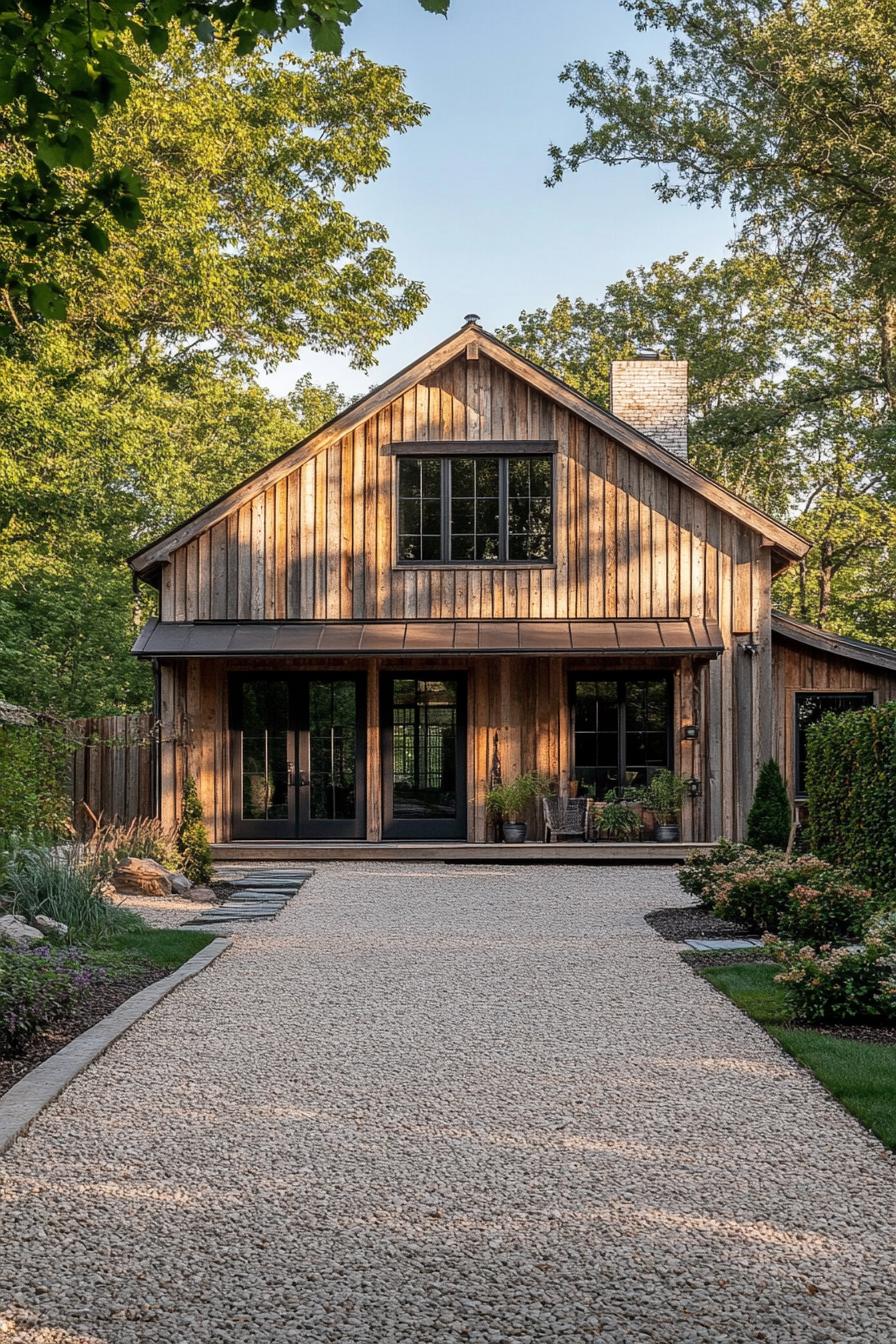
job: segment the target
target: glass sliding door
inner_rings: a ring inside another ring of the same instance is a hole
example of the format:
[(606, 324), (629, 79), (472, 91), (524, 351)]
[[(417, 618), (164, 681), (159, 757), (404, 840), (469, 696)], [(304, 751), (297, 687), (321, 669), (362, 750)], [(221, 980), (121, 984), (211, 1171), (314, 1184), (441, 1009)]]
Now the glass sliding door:
[(366, 681), (363, 676), (343, 674), (244, 674), (231, 677), (230, 691), (233, 768), (232, 836), (236, 839), (336, 839), (363, 838), (366, 828), (365, 805), (365, 729)]
[(656, 674), (589, 676), (575, 673), (570, 682), (570, 701), (572, 709), (572, 775), (579, 780), (581, 793), (602, 800), (610, 791), (625, 788), (644, 788), (659, 769), (673, 768), (672, 739), (672, 680), (669, 674)]
[(415, 673), (408, 675), (385, 675), (382, 688), (383, 838), (429, 839), (466, 837), (466, 760), (465, 679), (462, 674)]
[(365, 831), (364, 800), (363, 679), (353, 676), (328, 675), (303, 679), (299, 736), (299, 835), (315, 838), (363, 838)]
[(261, 839), (289, 839), (295, 835), (295, 792), (292, 786), (295, 751), (293, 689), (290, 677), (246, 674), (231, 680), (231, 712), (234, 776), (232, 832), (234, 838)]

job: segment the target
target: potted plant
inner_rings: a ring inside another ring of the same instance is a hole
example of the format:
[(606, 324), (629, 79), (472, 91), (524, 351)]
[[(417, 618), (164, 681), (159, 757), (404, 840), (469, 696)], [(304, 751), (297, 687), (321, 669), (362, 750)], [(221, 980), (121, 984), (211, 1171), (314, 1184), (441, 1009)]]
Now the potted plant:
[(520, 819), (526, 808), (550, 789), (550, 782), (536, 772), (532, 771), (521, 775), (507, 783), (497, 785), (489, 791), (486, 797), (487, 809), (491, 815), (501, 820), (504, 841), (508, 843), (523, 843), (527, 837), (527, 823)]
[(642, 823), (641, 818), (634, 808), (617, 797), (608, 797), (603, 803), (596, 806), (592, 814), (594, 831), (599, 839), (611, 839), (625, 841), (630, 841), (640, 837)]
[(656, 772), (649, 784), (646, 796), (646, 802), (656, 819), (654, 839), (659, 842), (678, 842), (680, 833), (679, 817), (687, 786), (686, 780), (667, 769), (663, 769)]

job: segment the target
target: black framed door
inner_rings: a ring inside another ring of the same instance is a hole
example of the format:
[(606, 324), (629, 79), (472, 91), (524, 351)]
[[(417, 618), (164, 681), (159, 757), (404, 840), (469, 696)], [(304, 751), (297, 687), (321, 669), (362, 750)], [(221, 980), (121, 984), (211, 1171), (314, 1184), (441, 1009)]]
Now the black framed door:
[(572, 776), (577, 779), (582, 793), (600, 800), (611, 790), (646, 787), (657, 770), (674, 768), (672, 723), (673, 701), (672, 675), (664, 673), (602, 673), (598, 675), (575, 673), (570, 676), (569, 698), (572, 714)]
[(231, 676), (230, 687), (233, 792), (231, 833), (234, 839), (360, 839), (365, 833), (365, 742), (366, 678), (362, 675), (329, 673), (311, 674), (244, 673)]
[(383, 675), (381, 691), (381, 741), (383, 780), (383, 837), (387, 839), (462, 839), (466, 837), (466, 676), (461, 673), (443, 673), (435, 671)]

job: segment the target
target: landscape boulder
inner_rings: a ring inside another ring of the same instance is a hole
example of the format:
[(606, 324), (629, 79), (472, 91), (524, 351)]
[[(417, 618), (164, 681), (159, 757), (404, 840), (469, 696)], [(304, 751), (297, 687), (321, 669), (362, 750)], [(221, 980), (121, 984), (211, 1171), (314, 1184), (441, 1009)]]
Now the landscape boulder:
[(7, 914), (0, 916), (0, 944), (5, 942), (19, 948), (24, 948), (36, 942), (43, 941), (44, 935), (40, 929), (28, 924), (14, 915)]
[(118, 866), (111, 875), (111, 883), (117, 895), (124, 897), (138, 895), (160, 898), (170, 897), (172, 893), (171, 876), (163, 866), (151, 859), (130, 857)]
[(203, 886), (194, 886), (188, 892), (184, 893), (186, 899), (199, 903), (215, 903), (218, 899), (215, 893), (211, 888)]
[(176, 872), (169, 875), (173, 892), (178, 895), (183, 895), (189, 892), (193, 884), (182, 872)]
[(52, 933), (62, 936), (68, 934), (68, 925), (62, 922), (45, 915), (37, 915), (34, 919), (34, 924), (41, 930), (47, 933)]

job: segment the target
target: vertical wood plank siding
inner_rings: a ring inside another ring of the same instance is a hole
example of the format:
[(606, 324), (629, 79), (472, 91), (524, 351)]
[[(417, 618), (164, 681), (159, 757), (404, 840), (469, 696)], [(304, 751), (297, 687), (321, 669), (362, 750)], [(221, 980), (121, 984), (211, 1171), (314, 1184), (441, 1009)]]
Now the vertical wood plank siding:
[[(758, 534), (480, 353), (449, 362), (340, 439), (301, 463), (172, 556), (164, 568), (161, 586), (162, 619), (347, 619), (663, 617), (707, 616), (720, 622), (725, 654), (708, 664), (676, 666), (675, 766), (701, 780), (702, 794), (684, 809), (685, 838), (740, 835), (759, 766), (775, 744), (782, 764), (789, 764), (789, 713), (771, 712), (781, 693), (779, 660), (773, 669), (769, 603), (771, 556)], [(555, 440), (558, 446), (555, 477), (556, 555), (551, 566), (396, 566), (394, 562), (394, 442)], [(484, 795), (496, 730), (506, 771), (537, 768), (565, 780), (569, 769), (569, 712), (563, 659), (470, 659), (469, 837), (485, 839)], [(172, 821), (178, 809), (185, 759), (197, 775), (214, 838), (228, 839), (229, 779), (225, 667), (211, 659), (191, 670), (173, 664), (163, 669), (162, 816)], [(371, 690), (368, 773), (369, 839), (379, 836), (378, 741)], [(698, 724), (698, 741), (682, 745), (679, 729), (684, 721)]]
[(774, 697), (774, 754), (779, 763), (792, 797), (795, 783), (795, 692), (809, 690), (824, 692), (870, 691), (875, 694), (877, 704), (896, 699), (896, 676), (885, 671), (776, 638), (772, 654)]

